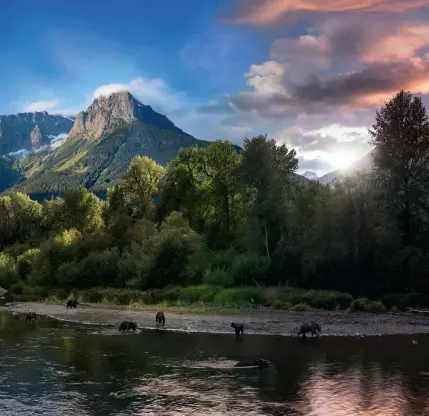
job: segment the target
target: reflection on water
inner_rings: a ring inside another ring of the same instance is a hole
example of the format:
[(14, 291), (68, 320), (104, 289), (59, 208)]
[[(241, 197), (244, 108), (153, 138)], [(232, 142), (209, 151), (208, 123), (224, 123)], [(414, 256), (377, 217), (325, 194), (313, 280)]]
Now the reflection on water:
[[(329, 337), (305, 341), (294, 338), (278, 337), (246, 336), (238, 343), (232, 335), (191, 334), (155, 331), (145, 331), (132, 334), (119, 334), (115, 329), (78, 326), (40, 318), (35, 325), (26, 325), (24, 320), (13, 320), (9, 314), (0, 312), (0, 414), (5, 416), (20, 415), (39, 415), (50, 416), (72, 412), (79, 415), (250, 415), (371, 416), (388, 415), (429, 415), (429, 359), (429, 338), (422, 335), (414, 346), (410, 337), (333, 338)], [(236, 360), (251, 360), (261, 357), (273, 362), (273, 367), (265, 369), (233, 369)]]

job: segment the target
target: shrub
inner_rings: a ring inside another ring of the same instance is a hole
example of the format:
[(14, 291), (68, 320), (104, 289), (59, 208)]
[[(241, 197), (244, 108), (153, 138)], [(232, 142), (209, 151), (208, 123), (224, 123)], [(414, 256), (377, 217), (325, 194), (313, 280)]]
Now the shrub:
[(215, 297), (214, 302), (226, 306), (247, 306), (253, 304), (265, 304), (264, 290), (256, 288), (243, 287), (241, 288), (234, 288), (226, 289), (218, 293)]
[(350, 308), (352, 312), (357, 311), (364, 311), (367, 304), (368, 304), (369, 300), (370, 299), (364, 298), (357, 298), (359, 299), (354, 299), (350, 304)]
[(13, 283), (10, 287), (10, 290), (11, 294), (18, 295), (22, 295), (24, 292), (25, 285), (24, 282), (18, 282), (14, 284)]
[(199, 286), (191, 286), (181, 289), (179, 299), (181, 301), (188, 304), (197, 302), (201, 301), (207, 303), (213, 302), (215, 297), (222, 289), (221, 287), (212, 285), (203, 285)]
[(227, 272), (224, 268), (218, 268), (212, 269), (209, 268), (204, 272), (203, 281), (206, 285), (214, 285), (221, 286), (225, 288), (229, 287), (233, 285), (233, 280), (231, 276)]
[(399, 308), (398, 310), (397, 306), (394, 305), (391, 309), (391, 312), (394, 313), (398, 313), (399, 312)]
[(305, 303), (314, 308), (330, 310), (342, 309), (346, 309), (350, 304), (353, 299), (350, 294), (335, 291), (319, 290), (306, 290), (290, 287), (273, 287), (267, 289), (267, 301), (270, 305), (277, 299), (283, 302), (287, 302), (292, 304)]
[(268, 260), (264, 257), (251, 253), (244, 253), (236, 256), (233, 260), (230, 269), (231, 276), (235, 285), (250, 285), (265, 280), (269, 265)]
[(399, 310), (406, 311), (407, 307), (416, 308), (424, 308), (429, 307), (429, 295), (420, 293), (409, 293), (405, 294), (399, 293), (382, 296), (381, 300), (386, 307), (390, 309), (395, 305)]
[(101, 302), (103, 298), (103, 294), (98, 291), (95, 289), (90, 289), (92, 290), (84, 291), (80, 292), (79, 296), (79, 300), (83, 301), (81, 302), (97, 303)]
[(291, 309), (292, 307), (292, 305), (288, 302), (284, 302), (278, 299), (272, 303), (272, 307), (273, 307), (277, 309)]
[(384, 305), (381, 301), (370, 301), (365, 305), (364, 310), (367, 312), (375, 313), (378, 312), (382, 312), (386, 311), (386, 309)]
[(300, 303), (295, 305), (292, 308), (293, 311), (302, 312), (311, 310), (311, 306), (305, 303)]
[(14, 259), (11, 257), (0, 252), (0, 286), (5, 288), (14, 283), (18, 281), (18, 276)]

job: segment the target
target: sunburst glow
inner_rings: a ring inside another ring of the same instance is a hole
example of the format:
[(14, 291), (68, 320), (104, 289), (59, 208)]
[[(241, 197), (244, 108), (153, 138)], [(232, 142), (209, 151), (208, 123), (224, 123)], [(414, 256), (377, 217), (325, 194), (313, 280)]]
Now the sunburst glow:
[(325, 157), (328, 162), (334, 167), (337, 169), (346, 169), (350, 167), (357, 159), (357, 155), (355, 153), (349, 152), (335, 152), (337, 153), (327, 154)]

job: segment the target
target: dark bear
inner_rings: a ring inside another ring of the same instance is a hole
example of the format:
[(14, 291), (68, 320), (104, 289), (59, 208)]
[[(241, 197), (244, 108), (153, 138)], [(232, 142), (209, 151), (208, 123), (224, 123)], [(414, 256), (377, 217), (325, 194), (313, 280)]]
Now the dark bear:
[(158, 312), (156, 315), (156, 322), (159, 324), (163, 323), (162, 324), (163, 327), (165, 324), (165, 316), (163, 312)]
[(124, 321), (120, 323), (119, 327), (119, 331), (129, 331), (131, 328), (133, 331), (134, 332), (137, 328), (137, 327), (136, 323), (129, 321)]
[(231, 323), (231, 327), (233, 327), (237, 336), (241, 334), (242, 336), (244, 332), (244, 325), (242, 324)]
[(76, 299), (72, 300), (68, 300), (66, 305), (67, 309), (70, 308), (76, 308), (79, 303)]
[(29, 312), (26, 317), (26, 323), (35, 323), (36, 319), (36, 313), (32, 312)]
[(321, 332), (321, 328), (320, 325), (314, 322), (310, 323), (305, 323), (301, 325), (298, 335), (302, 334), (304, 339), (306, 337), (306, 333), (310, 332), (312, 336), (315, 335), (318, 337), (319, 335), (318, 331), (319, 332)]

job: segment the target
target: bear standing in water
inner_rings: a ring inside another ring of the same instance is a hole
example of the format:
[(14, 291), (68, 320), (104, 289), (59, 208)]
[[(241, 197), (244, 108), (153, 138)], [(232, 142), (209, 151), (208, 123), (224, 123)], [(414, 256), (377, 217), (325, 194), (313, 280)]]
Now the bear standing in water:
[(244, 333), (244, 325), (242, 324), (231, 323), (231, 328), (232, 326), (235, 330), (236, 336), (243, 335)]
[(35, 323), (36, 319), (36, 313), (32, 312), (29, 312), (26, 317), (26, 323)]
[(312, 336), (315, 335), (318, 337), (319, 337), (319, 333), (317, 332), (321, 332), (321, 328), (320, 325), (314, 322), (310, 323), (305, 323), (301, 325), (298, 335), (302, 334), (304, 339), (306, 337), (306, 333), (310, 332)]
[(119, 326), (119, 331), (129, 331), (131, 328), (133, 331), (134, 332), (137, 328), (137, 327), (136, 323), (129, 321), (123, 321)]

